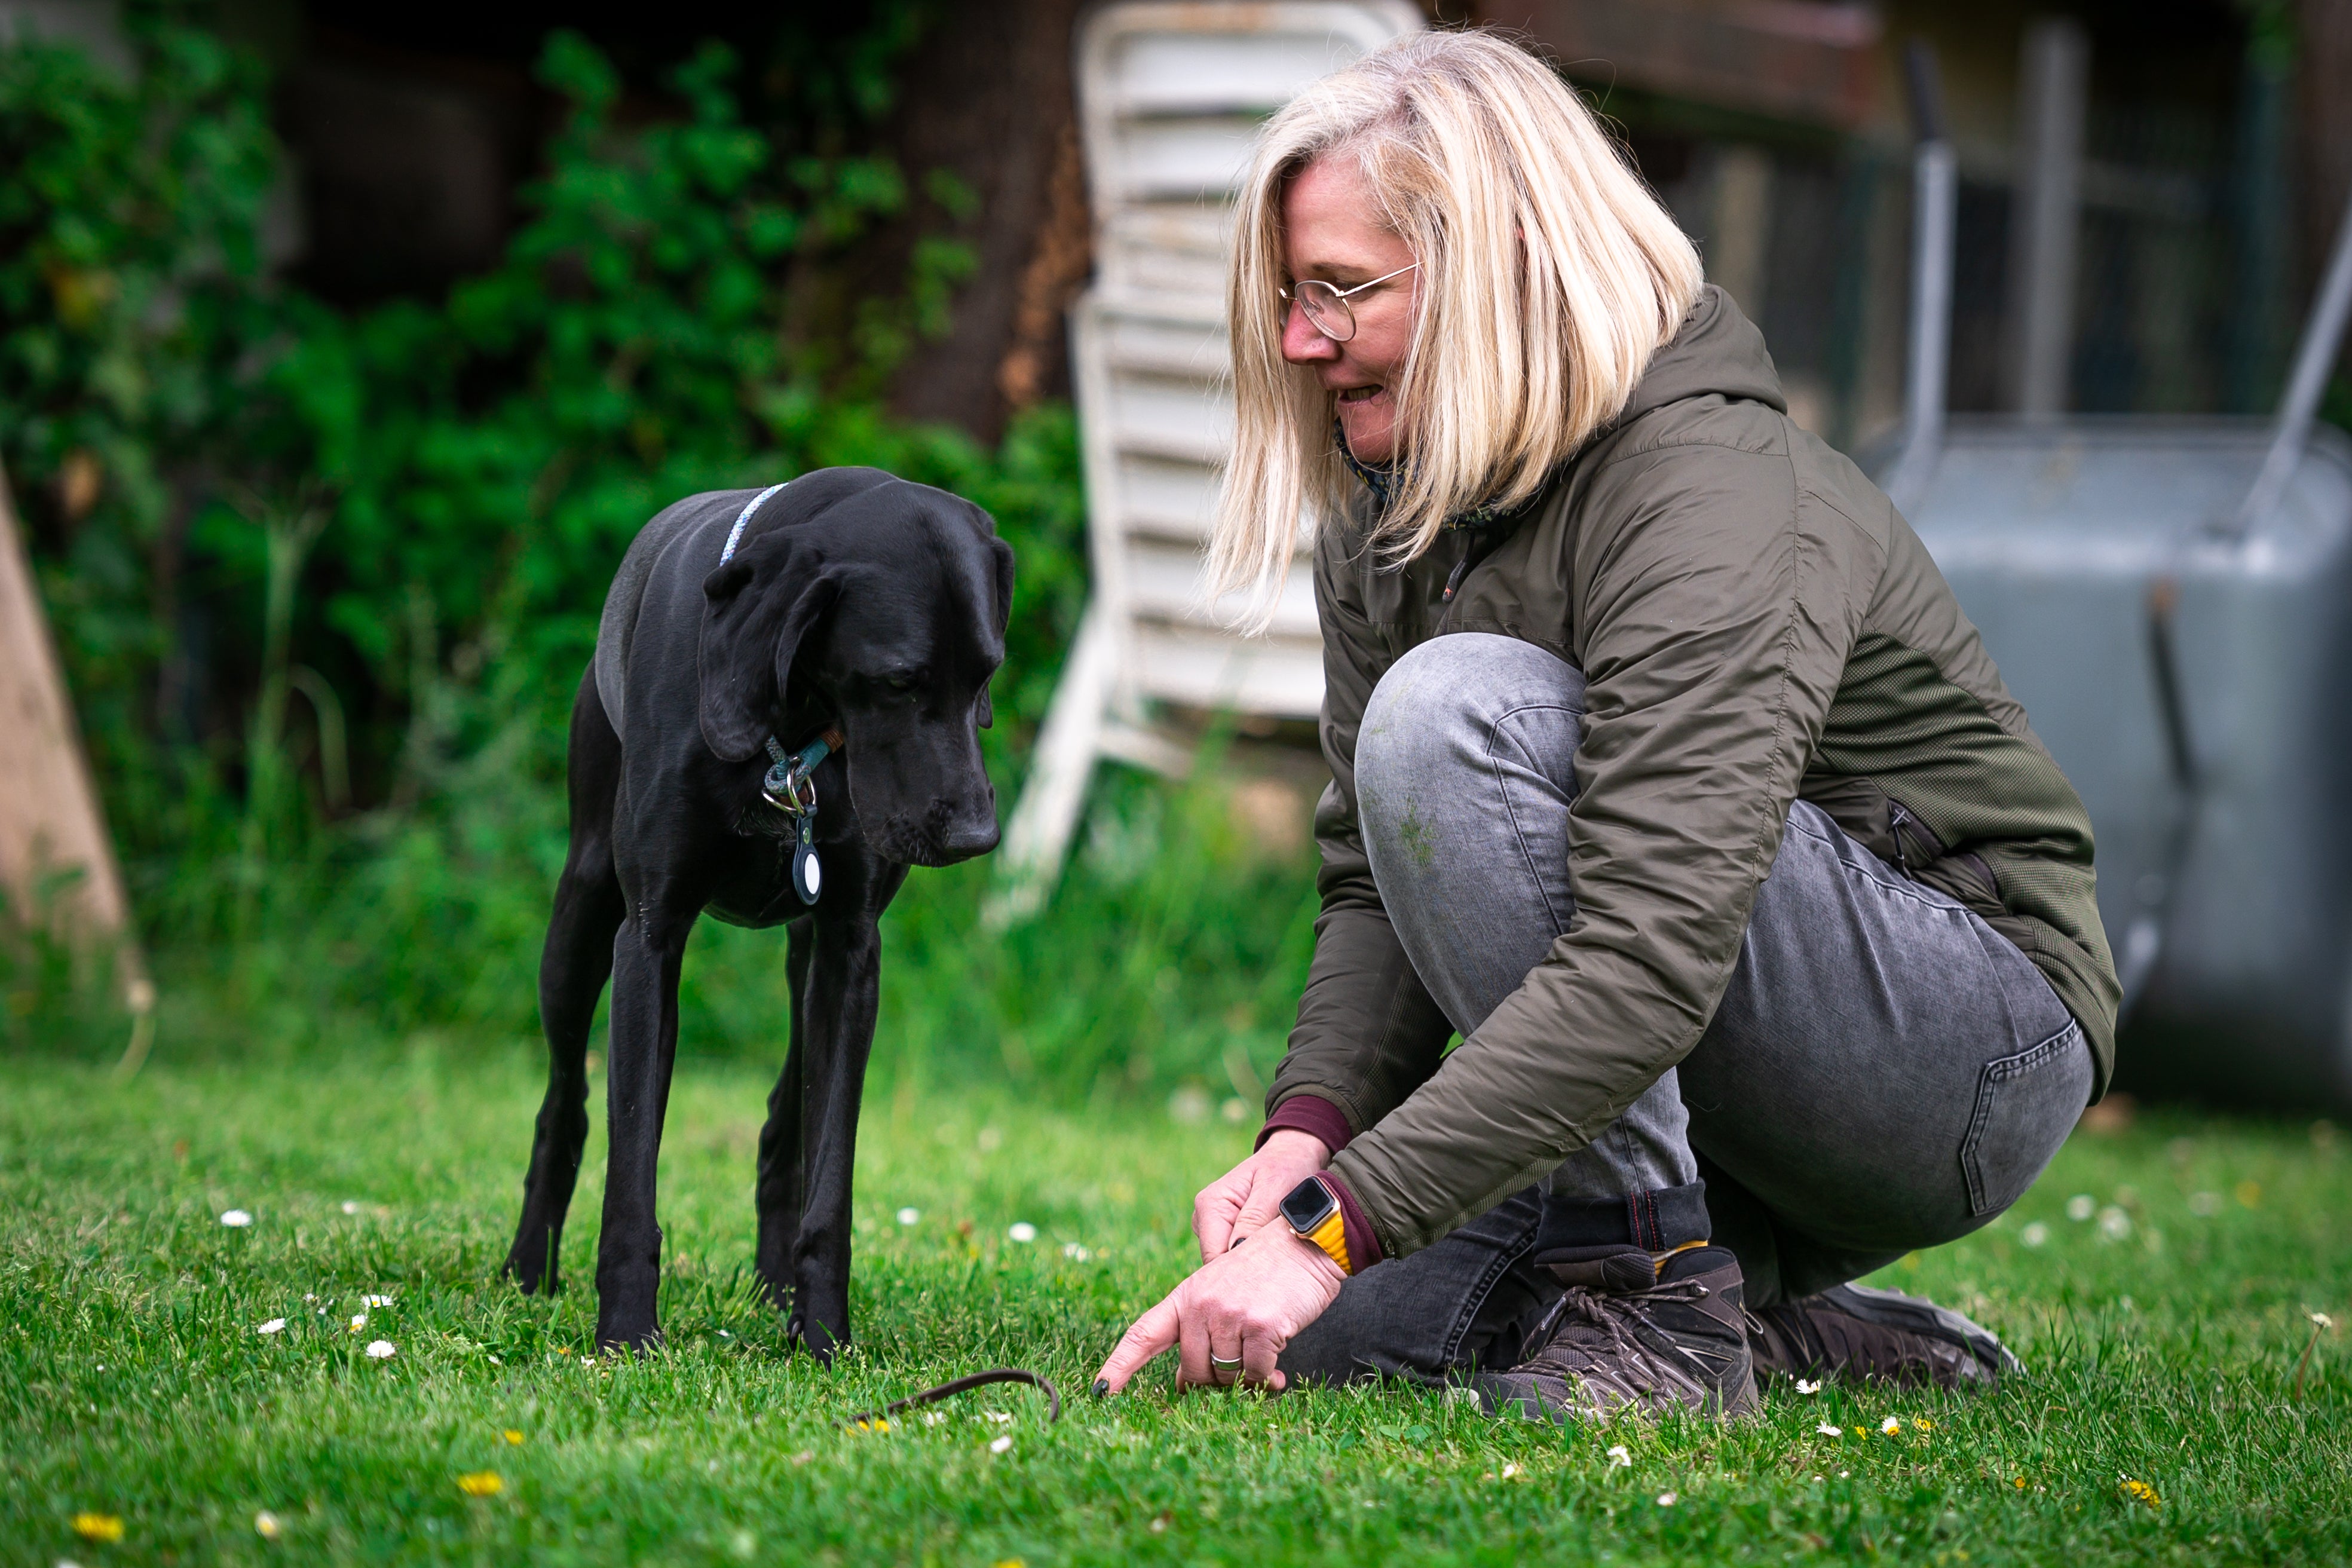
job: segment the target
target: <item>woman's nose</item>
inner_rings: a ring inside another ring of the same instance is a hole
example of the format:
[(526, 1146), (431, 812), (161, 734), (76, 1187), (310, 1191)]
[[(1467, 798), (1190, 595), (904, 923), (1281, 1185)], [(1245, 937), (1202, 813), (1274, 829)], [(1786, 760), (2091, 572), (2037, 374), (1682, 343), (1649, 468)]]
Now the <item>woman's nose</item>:
[(1282, 334), (1282, 353), (1287, 362), (1295, 363), (1318, 363), (1338, 358), (1341, 346), (1324, 335), (1307, 320), (1304, 309), (1294, 300), (1286, 308)]

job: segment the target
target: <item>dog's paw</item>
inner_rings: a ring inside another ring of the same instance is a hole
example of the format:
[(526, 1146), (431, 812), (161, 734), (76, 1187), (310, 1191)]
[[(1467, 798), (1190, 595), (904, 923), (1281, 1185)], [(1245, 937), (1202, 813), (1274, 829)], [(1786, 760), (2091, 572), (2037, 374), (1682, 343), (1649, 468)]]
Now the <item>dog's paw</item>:
[(510, 1280), (526, 1295), (555, 1295), (559, 1289), (558, 1272), (542, 1250), (517, 1247), (505, 1260), (499, 1271), (500, 1277)]
[(664, 1336), (657, 1323), (649, 1323), (640, 1327), (601, 1321), (595, 1336), (599, 1353), (651, 1353), (664, 1343)]
[(846, 1334), (837, 1338), (823, 1322), (796, 1310), (786, 1320), (787, 1342), (804, 1351), (823, 1367), (830, 1368), (837, 1353), (847, 1348)]

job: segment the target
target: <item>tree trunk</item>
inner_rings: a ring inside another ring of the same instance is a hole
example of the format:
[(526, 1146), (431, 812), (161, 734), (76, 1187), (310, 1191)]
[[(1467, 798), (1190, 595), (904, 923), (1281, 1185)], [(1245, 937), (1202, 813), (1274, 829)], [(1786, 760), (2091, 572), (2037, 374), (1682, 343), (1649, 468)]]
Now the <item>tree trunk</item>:
[(893, 379), (892, 403), (907, 417), (951, 423), (992, 445), (1012, 413), (1068, 386), (1063, 315), (1091, 265), (1089, 226), (1075, 124), (1072, 61), (1077, 0), (1004, 0), (1004, 4), (949, 7), (909, 61), (901, 82), (899, 120), (893, 140), (911, 186), (924, 194), (936, 174), (946, 174), (978, 200), (958, 222), (940, 223), (944, 205), (932, 195), (919, 195), (905, 232), (893, 237), (891, 248), (907, 255), (915, 231), (928, 229), (969, 246), (976, 265), (949, 298), (950, 327), (944, 337), (919, 342)]

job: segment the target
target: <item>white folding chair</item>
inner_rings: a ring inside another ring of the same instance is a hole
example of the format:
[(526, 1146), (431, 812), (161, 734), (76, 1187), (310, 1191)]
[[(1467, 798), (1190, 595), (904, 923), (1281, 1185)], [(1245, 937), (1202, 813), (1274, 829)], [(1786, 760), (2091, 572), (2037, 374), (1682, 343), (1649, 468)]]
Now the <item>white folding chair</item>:
[(1107, 5), (1085, 24), (1078, 45), (1079, 115), (1097, 236), (1097, 279), (1072, 310), (1072, 353), (1087, 501), (1092, 592), (1001, 849), (991, 916), (1001, 923), (1037, 909), (1058, 877), (1097, 757), (1108, 756), (1173, 774), (1182, 772), (1188, 754), (1151, 725), (1152, 703), (1279, 718), (1314, 718), (1321, 706), (1321, 655), (1303, 536), (1268, 635), (1244, 637), (1202, 591), (1205, 544), (1234, 423), (1223, 292), (1233, 203), (1257, 125), (1308, 83), (1423, 24), (1419, 11), (1402, 0), (1293, 0), (1271, 5), (1147, 3)]

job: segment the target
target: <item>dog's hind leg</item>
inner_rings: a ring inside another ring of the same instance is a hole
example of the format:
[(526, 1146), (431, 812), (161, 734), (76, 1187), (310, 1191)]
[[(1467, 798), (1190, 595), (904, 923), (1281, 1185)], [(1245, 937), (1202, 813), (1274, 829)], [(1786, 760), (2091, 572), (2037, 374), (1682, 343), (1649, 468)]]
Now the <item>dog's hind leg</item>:
[(756, 1269), (768, 1300), (778, 1311), (790, 1309), (794, 1252), (804, 1201), (803, 1124), (806, 996), (814, 941), (814, 916), (803, 915), (788, 925), (787, 976), (790, 996), (788, 1048), (784, 1066), (769, 1100), (768, 1117), (761, 1133), (755, 1202), (758, 1223)]
[(612, 827), (622, 750), (599, 699), (591, 667), (575, 698), (569, 743), (570, 844), (544, 944), (539, 975), (540, 1005), (550, 1060), (548, 1087), (537, 1119), (520, 1219), (503, 1269), (527, 1290), (552, 1294), (558, 1287), (561, 1236), (576, 1183), (587, 1131), (585, 1052), (594, 1010), (611, 971), (614, 936), (625, 910), (612, 857)]
[(793, 1311), (789, 1332), (824, 1363), (850, 1337), (848, 1294), (851, 1258), (851, 1202), (857, 1118), (878, 1008), (879, 918), (908, 870), (846, 846), (828, 855), (828, 886), (815, 914), (812, 958), (800, 1038), (803, 1043), (803, 1205), (794, 1251)]

